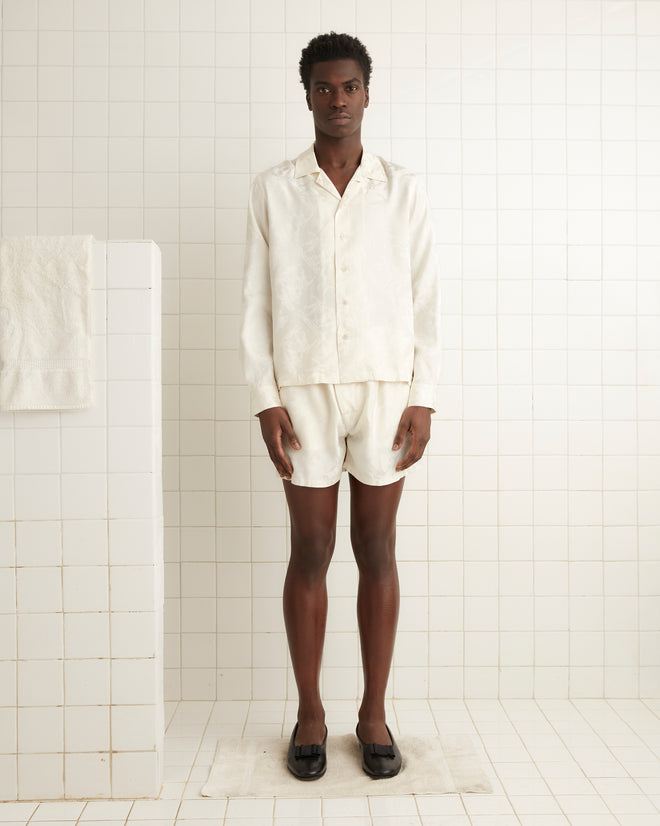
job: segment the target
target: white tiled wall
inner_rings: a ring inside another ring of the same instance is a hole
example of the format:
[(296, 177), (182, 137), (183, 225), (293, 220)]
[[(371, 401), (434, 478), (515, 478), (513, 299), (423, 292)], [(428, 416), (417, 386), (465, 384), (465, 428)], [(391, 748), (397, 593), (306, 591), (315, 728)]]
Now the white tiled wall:
[[(166, 541), (166, 693), (172, 699), (293, 697), (279, 597), (287, 553), (285, 504), (249, 409), (236, 352), (245, 207), (250, 175), (308, 146), (313, 130), (297, 75), (299, 52), (312, 35), (331, 28), (356, 32), (370, 48), (375, 65), (364, 137), (369, 149), (417, 170), (427, 185), (434, 213), (443, 277), (445, 354), (442, 399), (428, 456), (410, 477), (402, 505), (399, 548), (403, 601), (391, 692), (398, 697), (657, 696), (660, 685), (660, 318), (660, 2), (652, 0), (116, 0), (3, 0), (2, 232), (93, 232), (97, 237), (154, 238), (164, 252), (164, 466)], [(358, 645), (354, 615), (355, 572), (349, 551), (345, 488), (337, 553), (331, 572), (331, 601), (324, 678), (325, 697), (354, 697), (359, 691)]]
[(163, 602), (160, 341), (160, 252), (153, 242), (94, 242), (93, 255), (94, 406), (82, 411), (0, 413), (0, 753), (0, 800), (158, 795), (161, 781), (163, 730), (162, 653)]

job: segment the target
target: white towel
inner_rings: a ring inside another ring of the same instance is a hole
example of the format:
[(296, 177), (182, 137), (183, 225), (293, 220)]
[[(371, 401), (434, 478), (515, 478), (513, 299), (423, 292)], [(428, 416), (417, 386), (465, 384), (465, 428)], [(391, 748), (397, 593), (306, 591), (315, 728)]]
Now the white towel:
[(93, 236), (40, 236), (8, 237), (0, 239), (0, 410), (60, 410), (89, 407), (92, 403), (91, 348), (91, 257)]

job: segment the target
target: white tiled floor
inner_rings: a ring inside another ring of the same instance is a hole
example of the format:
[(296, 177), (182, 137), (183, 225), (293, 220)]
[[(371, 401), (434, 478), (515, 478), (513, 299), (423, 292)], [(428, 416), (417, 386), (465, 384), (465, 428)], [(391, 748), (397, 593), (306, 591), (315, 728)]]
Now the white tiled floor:
[[(469, 700), (395, 701), (388, 714), (392, 730), (412, 734), (433, 731), (469, 734), (481, 752), (494, 789), (492, 795), (390, 796), (344, 799), (251, 799), (207, 800), (198, 795), (212, 760), (218, 736), (289, 735), (295, 711), (293, 702), (183, 702), (168, 705), (167, 715), (165, 783), (159, 800), (0, 803), (1, 826), (46, 822), (51, 826), (65, 826), (93, 822), (93, 826), (114, 826), (141, 821), (137, 826), (294, 826), (567, 826), (660, 826), (660, 700)], [(352, 730), (357, 706), (346, 701), (326, 704), (328, 726), (335, 734)]]

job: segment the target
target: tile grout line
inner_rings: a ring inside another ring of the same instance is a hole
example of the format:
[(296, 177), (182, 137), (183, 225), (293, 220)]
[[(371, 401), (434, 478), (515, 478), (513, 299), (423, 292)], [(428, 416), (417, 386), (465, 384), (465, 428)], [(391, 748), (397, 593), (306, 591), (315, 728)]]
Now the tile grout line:
[[(428, 701), (433, 682), (432, 661), (432, 632), (430, 619), (431, 591), (431, 526), (430, 471), (429, 452), (427, 448), (425, 459), (425, 478), (426, 488), (425, 492), (426, 516), (425, 534), (426, 542), (425, 564), (426, 578), (425, 596), (427, 609), (426, 614), (426, 677), (427, 685), (426, 692), (427, 704), (430, 708)], [(429, 141), (429, 105), (428, 82), (428, 31), (429, 27), (428, 16), (428, 1), (425, 8), (424, 61), (425, 139), (425, 186), (431, 218), (433, 223), (433, 211), (430, 204), (429, 193), (430, 146)], [(390, 30), (392, 27), (392, 1), (390, 0)], [(437, 257), (437, 240), (435, 238), (434, 251)]]
[[(512, 712), (507, 709), (506, 704), (498, 701), (495, 701), (492, 705), (499, 708), (507, 718), (511, 726), (524, 745), (524, 741), (523, 737), (524, 733), (519, 730), (516, 724), (515, 714), (512, 718), (511, 713)], [(555, 727), (553, 720), (554, 719), (550, 710), (546, 709), (539, 703), (535, 701), (531, 701), (536, 709), (545, 720), (558, 738), (560, 740), (562, 740), (562, 736)], [(584, 718), (587, 725), (599, 737), (601, 736), (597, 733), (601, 730), (593, 723), (578, 709), (573, 709)], [(471, 719), (475, 731), (481, 739), (482, 734), (477, 723), (475, 723), (472, 715), (467, 707), (467, 704), (464, 703), (464, 705), (466, 712)], [(85, 806), (77, 817), (66, 822), (73, 824), (83, 822), (82, 819), (88, 801), (85, 801)], [(25, 822), (28, 823), (32, 820), (32, 823), (45, 823), (48, 821), (34, 820), (34, 817), (38, 809), (38, 804), (31, 814), (26, 818)], [(568, 700), (562, 698), (562, 702), (565, 702), (569, 708), (574, 706), (575, 704)], [(217, 703), (210, 703), (210, 715), (212, 715)], [(593, 797), (604, 797), (595, 790)], [(41, 801), (46, 805), (51, 802), (56, 802), (58, 805), (60, 801)], [(205, 732), (207, 729), (211, 718), (209, 717), (205, 726)], [(146, 821), (151, 819), (152, 823), (156, 818), (149, 818), (144, 820), (145, 826), (147, 826)], [(181, 806), (185, 800), (185, 795), (179, 801)], [(597, 699), (596, 701), (602, 708), (603, 702)], [(535, 760), (531, 758), (531, 763), (536, 766)], [(530, 701), (526, 700), (522, 700), (524, 704), (528, 704)], [(556, 795), (551, 792), (551, 796), (556, 800)], [(121, 819), (117, 819), (117, 825), (121, 824)], [(553, 698), (548, 698), (549, 702), (553, 702)], [(514, 811), (516, 818), (518, 816), (514, 807)], [(572, 755), (571, 749), (567, 747), (567, 748)], [(644, 704), (640, 703), (641, 706), (645, 707)], [(133, 806), (137, 801), (133, 801)], [(423, 815), (419, 817), (423, 820)], [(198, 818), (189, 818), (192, 819), (200, 819)], [(516, 702), (514, 699), (512, 702)], [(460, 800), (463, 800), (462, 796)], [(492, 764), (494, 768), (494, 764)]]
[[(571, 577), (570, 558), (571, 554), (570, 543), (571, 531), (570, 527), (571, 495), (570, 462), (571, 458), (569, 380), (570, 372), (569, 328), (570, 292), (569, 227), (569, 149), (568, 60), (568, 0), (563, 0), (564, 46), (564, 87), (563, 91), (564, 133), (564, 164), (565, 204), (565, 283), (564, 314), (566, 319), (565, 334), (563, 344), (565, 351), (564, 365), (565, 369), (566, 398), (564, 411), (566, 422), (565, 459), (566, 461), (565, 480), (566, 489), (564, 498), (566, 519), (566, 583), (567, 598), (566, 621), (567, 644), (566, 659), (566, 695), (571, 696), (571, 674), (570, 665), (571, 643), (570, 635), (571, 617), (570, 583)], [(535, 649), (534, 680), (536, 684), (536, 639), (533, 644)], [(537, 465), (533, 457), (533, 466)], [(533, 695), (536, 699), (536, 689)], [(536, 582), (536, 571), (534, 575)]]
[[(252, 413), (252, 393), (248, 389), (248, 448), (249, 452), (248, 463), (248, 481), (250, 486), (248, 504), (250, 549), (249, 547), (250, 575), (249, 583), (250, 594), (249, 633), (250, 637), (249, 650), (249, 694), (250, 702), (254, 697), (254, 660), (255, 650), (254, 631), (256, 619), (254, 593), (255, 564), (254, 555), (254, 543), (255, 529), (253, 517), (254, 502), (253, 491), (253, 474), (252, 470), (255, 447), (253, 443), (254, 424)], [(248, 61), (250, 68), (248, 79), (249, 100), (248, 111), (248, 159), (250, 174), (250, 189), (256, 174), (253, 167), (252, 111), (251, 113), (253, 84), (252, 74), (253, 60), (253, 27), (252, 3), (250, 3), (247, 11), (249, 36), (248, 43)], [(249, 717), (250, 703), (246, 717), (245, 726)], [(288, 697), (288, 686), (285, 686), (285, 697)], [(286, 130), (286, 108), (285, 106), (284, 122)]]
[[(461, 519), (460, 523), (461, 541), (461, 627), (460, 631), (461, 645), (461, 694), (466, 697), (466, 618), (467, 614), (465, 592), (466, 581), (465, 570), (466, 559), (465, 512), (465, 389), (464, 378), (465, 372), (464, 317), (465, 294), (464, 283), (461, 277), (460, 284), (460, 358), (459, 378), (460, 386), (460, 422), (461, 442), (460, 463), (461, 467), (460, 480)], [(460, 267), (462, 275), (464, 248), (464, 177), (463, 128), (463, 88), (459, 69), (458, 97), (459, 113), (458, 117), (460, 172)], [(459, 33), (458, 38), (459, 66), (463, 67), (463, 6), (459, 3), (458, 14), (458, 23)]]
[[(571, 666), (571, 652), (575, 644), (572, 640), (570, 631), (571, 627), (572, 608), (571, 599), (571, 533), (570, 522), (571, 476), (570, 468), (571, 462), (569, 432), (570, 412), (569, 391), (568, 387), (569, 367), (569, 287), (568, 232), (569, 199), (568, 190), (568, 39), (569, 33), (567, 0), (564, 3), (564, 174), (564, 180), (566, 195), (566, 294), (565, 301), (566, 335), (565, 343), (566, 351), (566, 433), (566, 468), (565, 472), (566, 496), (566, 571), (567, 613), (566, 676), (566, 695), (570, 698), (572, 685)], [(534, 457), (532, 461), (534, 466)]]
[[(591, 782), (591, 778), (586, 775), (580, 763), (576, 760), (572, 750), (564, 741), (561, 736), (544, 710), (538, 698), (534, 698), (532, 701), (548, 725), (567, 751), (583, 776), (586, 781)], [(507, 711), (507, 715), (521, 740), (533, 763), (541, 778), (547, 785), (553, 798), (561, 810), (562, 814), (568, 819), (570, 814), (566, 812), (548, 783), (542, 772), (539, 768), (536, 760), (532, 755), (527, 746), (514, 721)], [(600, 796), (596, 788), (594, 787), (594, 795)], [(559, 698), (560, 699), (570, 703), (570, 699), (563, 698)], [(542, 700), (544, 699), (553, 700), (558, 698), (540, 698)]]
[[(635, 403), (634, 407), (635, 421), (635, 481), (636, 485), (635, 508), (635, 536), (637, 579), (637, 609), (638, 697), (641, 697), (644, 690), (644, 668), (642, 664), (642, 642), (641, 577), (640, 530), (640, 484), (641, 478), (640, 429), (639, 394), (640, 380), (639, 335), (639, 222), (635, 219), (635, 255), (634, 259), (635, 273), (635, 376)], [(634, 71), (635, 83), (634, 103), (635, 113), (635, 216), (639, 215), (639, 143), (637, 115), (639, 108), (638, 92), (639, 80), (639, 63), (637, 41), (639, 36), (638, 21), (638, 6), (636, 2), (633, 9), (635, 40), (635, 67)]]
[[(609, 745), (594, 726), (589, 718), (584, 714), (576, 703), (574, 698), (568, 698), (566, 701), (590, 728), (592, 733), (598, 738), (607, 749), (616, 761), (623, 769), (627, 778), (634, 780), (626, 768), (611, 750)], [(548, 716), (540, 704), (539, 709), (559, 738), (564, 746), (569, 752), (587, 781), (593, 784), (591, 776), (587, 775), (581, 764), (575, 757), (572, 749), (565, 741), (560, 731), (558, 731), (553, 722)], [(600, 792), (594, 786), (594, 790), (613, 817), (618, 820), (615, 813), (614, 814)], [(594, 698), (594, 702), (601, 702), (606, 703), (607, 701), (601, 698)], [(589, 698), (576, 698), (585, 700)], [(553, 698), (546, 698), (550, 700)]]
[(181, 4), (177, 10), (177, 90), (176, 106), (177, 118), (177, 203), (177, 251), (176, 255), (177, 273), (177, 295), (178, 301), (177, 312), (178, 318), (177, 329), (176, 368), (178, 380), (177, 387), (177, 419), (176, 423), (177, 433), (177, 463), (176, 467), (177, 475), (177, 568), (179, 587), (177, 603), (178, 621), (178, 699), (183, 700), (184, 670), (183, 663), (184, 643), (183, 620), (183, 592), (180, 584), (183, 580), (182, 523), (181, 463), (182, 455), (181, 445), (182, 427), (182, 393), (181, 344), (183, 320), (182, 306), (183, 292), (183, 284), (181, 274), (181, 181), (181, 123), (182, 115), (181, 92), (182, 87), (181, 74)]
[[(110, 367), (108, 333), (109, 326), (108, 313), (109, 308), (108, 295), (110, 267), (110, 207), (106, 209), (107, 225), (104, 260), (105, 264), (105, 394), (106, 411), (105, 434), (106, 488), (106, 528), (108, 540), (107, 578), (108, 590), (108, 716), (108, 761), (109, 765), (108, 778), (111, 796), (114, 791), (114, 776), (113, 739), (112, 735), (113, 711), (112, 646), (110, 616), (111, 600), (111, 562), (112, 558), (110, 536), (110, 496), (108, 475), (110, 447), (109, 442), (109, 406), (110, 402), (109, 383), (109, 373)], [(109, 2), (106, 13), (107, 43), (107, 130), (108, 134), (107, 155), (107, 192), (110, 193), (110, 115), (111, 101), (110, 35), (111, 31)]]
[[(68, 761), (67, 734), (67, 686), (65, 666), (66, 662), (65, 605), (65, 588), (63, 491), (64, 487), (63, 468), (63, 438), (62, 413), (58, 415), (59, 462), (60, 528), (60, 567), (62, 595), (62, 625), (61, 632), (62, 654), (62, 719), (61, 723), (62, 739), (62, 790), (65, 800), (67, 796), (67, 765)], [(70, 151), (71, 173), (71, 232), (75, 234), (75, 152), (74, 148), (75, 138), (75, 106), (76, 102), (75, 79), (76, 7), (74, 3), (71, 9), (71, 70), (72, 74), (70, 90), (71, 98), (71, 142)], [(110, 634), (109, 579), (110, 569), (107, 567), (108, 602), (105, 606), (108, 612), (108, 653), (110, 657)], [(109, 438), (107, 416), (106, 418), (106, 452)], [(106, 453), (106, 506), (107, 502), (107, 451)], [(107, 306), (107, 267), (106, 269), (106, 308)], [(93, 242), (90, 257), (94, 255)], [(91, 329), (92, 340), (96, 331)], [(93, 307), (89, 306), (89, 313), (93, 313)], [(107, 344), (107, 318), (105, 332)], [(90, 302), (92, 302), (93, 290), (90, 294)], [(40, 65), (40, 58), (38, 53), (37, 60)], [(92, 281), (92, 291), (95, 286)], [(84, 805), (79, 815), (84, 811)], [(110, 751), (108, 755), (110, 764)]]
[[(217, 3), (213, 9), (213, 50), (214, 48), (212, 97), (213, 113), (212, 166), (213, 170), (212, 211), (213, 236), (212, 243), (213, 293), (213, 351), (211, 384), (213, 421), (212, 435), (213, 453), (212, 459), (213, 479), (213, 537), (214, 609), (215, 621), (213, 639), (213, 648), (214, 680), (213, 678), (214, 700), (218, 701), (219, 691), (220, 665), (218, 661), (219, 647), (220, 607), (219, 584), (221, 567), (218, 563), (219, 556), (218, 505), (217, 483), (218, 471), (218, 412), (217, 390), (218, 356), (218, 253), (215, 241), (215, 232), (217, 209), (217, 162), (218, 158), (217, 131), (218, 108), (217, 99), (217, 26), (218, 8)], [(181, 477), (179, 467), (179, 482)], [(249, 480), (251, 490), (251, 476)], [(250, 87), (250, 100), (252, 91)]]
[(495, 270), (494, 275), (495, 297), (495, 328), (494, 332), (495, 376), (495, 478), (496, 487), (495, 496), (495, 545), (497, 553), (497, 576), (495, 581), (497, 586), (496, 615), (496, 628), (495, 632), (497, 665), (497, 697), (502, 696), (502, 609), (501, 508), (502, 504), (501, 471), (501, 451), (500, 364), (500, 342), (499, 338), (500, 324), (500, 231), (499, 214), (500, 194), (499, 147), (498, 90), (498, 79), (500, 52), (499, 45), (496, 4), (494, 27), (495, 50), (494, 91), (495, 96), (494, 117), (495, 216)]
[[(491, 758), (489, 752), (478, 725), (475, 721), (469, 705), (470, 698), (466, 698), (464, 701), (465, 708), (473, 724), (482, 746), (484, 753), (487, 757), (492, 770), (502, 790), (502, 793), (506, 798), (512, 810), (514, 816), (522, 826), (520, 819), (511, 801), (509, 793), (499, 774), (495, 763)], [(488, 701), (500, 708), (508, 716), (503, 704), (502, 699), (498, 698), (490, 699)], [(472, 817), (465, 806), (468, 817), (472, 824)], [(515, 726), (511, 723), (518, 736), (519, 735)], [(463, 795), (460, 796), (464, 806)]]
[[(439, 736), (441, 735), (440, 726), (430, 702), (431, 701), (427, 701), (427, 704), (433, 719), (436, 730)], [(471, 824), (471, 819), (465, 805), (464, 796), (461, 792), (456, 794), (462, 806), (468, 820)], [(420, 819), (423, 824), (424, 818), (423, 813), (419, 811), (419, 805), (418, 796), (415, 794), (415, 803)], [(463, 711), (469, 715), (469, 711), (467, 711), (465, 700), (463, 700)]]
[(603, 699), (607, 694), (608, 672), (608, 644), (607, 607), (608, 603), (606, 542), (607, 534), (605, 505), (606, 443), (606, 430), (604, 390), (605, 382), (604, 377), (605, 371), (603, 341), (605, 290), (603, 267), (603, 239), (604, 217), (602, 184), (604, 176), (603, 142), (603, 58), (604, 54), (603, 39), (603, 5), (601, 1), (599, 11), (599, 84), (598, 88), (599, 98), (599, 112), (598, 135), (600, 147), (600, 218), (599, 225), (600, 233), (599, 280), (600, 294), (599, 299), (600, 327), (600, 351), (599, 355), (600, 401), (599, 410), (601, 431), (600, 436), (600, 460), (599, 464), (600, 480), (600, 493), (599, 502), (601, 519), (600, 536), (602, 564), (601, 575), (601, 585), (603, 597), (602, 642), (602, 684), (601, 691)]
[[(177, 818), (183, 801), (187, 799), (185, 796), (191, 782), (191, 775), (194, 770), (208, 727), (214, 711), (216, 701), (209, 701), (209, 710), (203, 730), (199, 737), (199, 744), (196, 750), (194, 758), (193, 758), (187, 780), (186, 780), (182, 796), (180, 800), (180, 804), (177, 810)], [(177, 705), (177, 710), (180, 708)]]
[[(606, 699), (604, 701), (612, 711), (630, 730), (645, 746), (650, 751), (654, 753), (656, 760), (660, 760), (660, 746), (655, 747), (648, 744), (644, 739), (642, 735), (635, 730), (631, 724), (613, 704), (612, 706), (612, 699)], [(650, 795), (643, 790), (640, 785), (641, 793), (647, 797), (658, 811), (660, 811), (660, 807), (652, 800)], [(639, 785), (636, 776), (630, 775), (632, 781)], [(623, 762), (621, 765), (625, 768)], [(641, 703), (641, 700), (636, 700)]]

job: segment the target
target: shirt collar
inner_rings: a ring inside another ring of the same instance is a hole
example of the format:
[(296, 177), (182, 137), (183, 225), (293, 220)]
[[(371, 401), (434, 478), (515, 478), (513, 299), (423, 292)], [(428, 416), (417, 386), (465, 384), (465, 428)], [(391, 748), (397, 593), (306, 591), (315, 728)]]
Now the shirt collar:
[[(361, 162), (354, 175), (352, 180), (359, 181), (366, 178), (383, 181), (387, 181), (387, 177), (381, 159), (377, 156), (363, 149)], [(295, 167), (295, 178), (318, 173), (322, 171), (318, 164), (315, 154), (314, 149), (312, 145), (295, 159), (294, 163)]]

